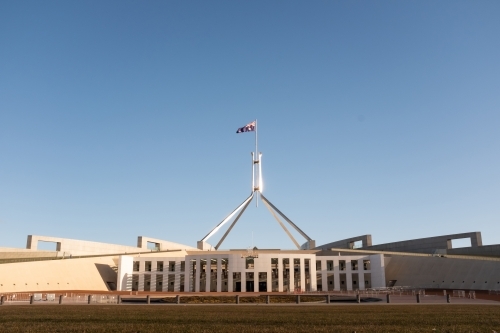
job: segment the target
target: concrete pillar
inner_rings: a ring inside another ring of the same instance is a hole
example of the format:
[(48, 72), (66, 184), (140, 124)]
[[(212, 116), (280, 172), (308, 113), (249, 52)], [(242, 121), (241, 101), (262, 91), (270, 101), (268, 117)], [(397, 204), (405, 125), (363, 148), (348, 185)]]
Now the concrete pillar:
[(196, 267), (195, 282), (195, 286), (194, 290), (195, 292), (199, 292), (200, 290), (200, 283), (201, 265), (201, 260), (202, 259), (198, 258), (196, 260)]
[(278, 290), (279, 292), (283, 292), (283, 281), (284, 281), (283, 277), (284, 271), (283, 262), (283, 258), (279, 257), (278, 258)]
[(272, 268), (269, 264), (267, 271), (267, 292), (272, 292)]
[(91, 304), (92, 296), (93, 295), (88, 295), (88, 304)]
[[(233, 292), (233, 272), (231, 268), (228, 268), (228, 292)], [(230, 264), (231, 266), (231, 261)]]
[(360, 295), (358, 294), (356, 294), (356, 302), (359, 303), (360, 303)]
[[(328, 291), (328, 285), (327, 274), (326, 265), (326, 261), (327, 260), (323, 259), (321, 261), (321, 271), (322, 287), (322, 291)], [(338, 280), (337, 280), (333, 282), (335, 283), (333, 284), (338, 284)]]
[(30, 299), (29, 304), (33, 304), (34, 296), (32, 295), (30, 295)]
[(217, 277), (216, 288), (217, 292), (221, 292), (222, 284), (222, 258), (218, 257), (220, 258), (217, 258), (217, 266), (216, 264), (217, 270), (217, 274), (216, 279)]
[(166, 268), (164, 266), (164, 272), (162, 280), (162, 291), (168, 291), (168, 282), (169, 284), (168, 277), (168, 272)]
[(235, 298), (235, 303), (238, 304), (239, 304), (239, 295), (236, 295)]
[[(334, 259), (334, 289), (335, 291), (339, 291), (341, 287), (340, 282), (340, 276), (339, 261), (338, 259)], [(343, 271), (344, 273), (346, 272), (344, 271)]]
[(387, 293), (386, 298), (387, 303), (390, 303), (390, 294), (388, 294)]
[(260, 282), (259, 276), (259, 272), (256, 270), (254, 273), (254, 288), (253, 292), (259, 292), (259, 280)]
[(326, 304), (330, 304), (330, 295), (328, 295), (330, 294), (326, 295)]
[(63, 300), (63, 295), (60, 295), (59, 298), (59, 304), (62, 304)]
[[(300, 285), (301, 291), (305, 291), (306, 287), (305, 267), (305, 260), (304, 258), (300, 258), (300, 278), (301, 276)], [(310, 266), (309, 271), (311, 274), (311, 268)]]
[(294, 292), (295, 288), (294, 282), (295, 284), (294, 269), (294, 258), (292, 257), (293, 258), (289, 258), (289, 282), (289, 290), (290, 292)]
[(176, 295), (176, 304), (180, 304), (180, 295)]
[(361, 290), (365, 290), (365, 286), (364, 271), (363, 259), (359, 259), (358, 262), (358, 289)]
[(0, 296), (0, 305), (3, 305), (5, 301), (5, 296), (1, 295), (3, 296)]
[(270, 295), (266, 295), (266, 304), (270, 304)]
[[(145, 281), (144, 276), (144, 272), (140, 272), (138, 275), (138, 291), (144, 291), (144, 285)], [(141, 265), (143, 264), (141, 261)]]
[(246, 271), (244, 270), (242, 270), (241, 275), (241, 292), (246, 292)]
[(300, 304), (300, 295), (297, 295), (296, 298), (296, 304)]
[(149, 304), (150, 304), (150, 295), (147, 295), (146, 298), (146, 303)]
[(352, 273), (353, 273), (351, 265), (351, 259), (347, 259), (346, 262), (346, 289), (349, 290), (353, 290), (352, 279)]
[(447, 293), (446, 298), (447, 303), (451, 303), (451, 296), (452, 295), (448, 294)]
[(152, 267), (152, 270), (150, 277), (150, 291), (156, 291), (156, 271), (152, 271), (154, 270), (156, 269), (156, 267)]
[(206, 281), (205, 291), (208, 292), (210, 292), (211, 278), (211, 259), (209, 256), (206, 260), (206, 267), (205, 271)]
[(418, 292), (416, 295), (416, 299), (417, 303), (420, 303), (421, 302), (420, 295)]
[(118, 295), (117, 298), (117, 304), (121, 304), (121, 295)]

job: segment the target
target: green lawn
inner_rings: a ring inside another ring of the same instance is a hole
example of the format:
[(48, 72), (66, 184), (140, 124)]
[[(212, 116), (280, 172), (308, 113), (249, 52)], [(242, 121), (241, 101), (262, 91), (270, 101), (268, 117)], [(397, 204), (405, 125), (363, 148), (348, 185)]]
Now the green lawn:
[(305, 306), (291, 305), (284, 306), (262, 305), (246, 306), (242, 305), (89, 305), (24, 305), (20, 306), (0, 306), (0, 332), (197, 332), (370, 332), (485, 332), (500, 331), (500, 306), (480, 305), (333, 305), (323, 306), (309, 305)]

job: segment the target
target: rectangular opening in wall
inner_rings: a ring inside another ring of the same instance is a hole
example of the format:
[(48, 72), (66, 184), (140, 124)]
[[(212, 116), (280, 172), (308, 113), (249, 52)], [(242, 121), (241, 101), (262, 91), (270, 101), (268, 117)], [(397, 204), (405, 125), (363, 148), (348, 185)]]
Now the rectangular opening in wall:
[(334, 269), (334, 265), (333, 260), (328, 260), (326, 261), (327, 271), (333, 271)]
[(453, 249), (458, 248), (472, 247), (471, 246), (471, 239), (469, 238), (463, 238), (459, 239), (453, 239), (451, 240), (452, 246)]
[(181, 261), (180, 266), (180, 271), (183, 272), (185, 271), (185, 261)]
[(359, 277), (358, 273), (353, 273), (352, 276), (352, 289), (355, 290), (359, 290), (360, 286), (359, 288)]
[(322, 280), (322, 275), (321, 273), (317, 273), (316, 276), (317, 291), (323, 291)]
[(156, 286), (155, 291), (161, 292), (162, 290), (163, 292), (162, 288), (163, 282), (162, 284), (163, 279), (163, 275), (159, 274), (157, 274), (156, 277)]
[(246, 275), (246, 292), (254, 292), (255, 290), (255, 286), (256, 284), (254, 278), (254, 273), (252, 272), (247, 272)]
[(259, 280), (259, 284), (258, 288), (259, 292), (267, 292), (267, 272), (259, 272), (258, 275)]
[(169, 272), (175, 272), (175, 261), (169, 261)]
[(149, 274), (145, 274), (144, 277), (144, 291), (151, 291), (151, 275)]
[(146, 261), (145, 264), (145, 271), (151, 271), (152, 269), (152, 262), (150, 261)]
[(372, 288), (371, 281), (371, 273), (366, 273), (364, 274), (364, 278), (365, 282), (364, 280), (365, 289), (367, 289)]
[(253, 269), (254, 267), (254, 258), (247, 257), (246, 259), (245, 257), (246, 261), (246, 269)]
[(207, 261), (206, 259), (201, 259), (200, 262), (200, 273), (199, 288), (200, 292), (204, 292), (206, 291), (206, 287)]
[(341, 271), (345, 271), (346, 269), (346, 261), (344, 260), (339, 260), (339, 270)]
[(339, 277), (340, 281), (339, 285), (341, 290), (347, 290), (346, 274), (344, 273), (345, 274), (340, 274)]
[(323, 286), (323, 290), (328, 291), (333, 291), (335, 286), (334, 277), (334, 273), (327, 273), (327, 288)]
[(284, 258), (282, 259), (283, 273), (283, 291), (285, 292), (290, 291), (290, 283), (289, 279), (290, 275), (290, 267), (289, 258)]
[(371, 265), (370, 260), (363, 260), (363, 269), (366, 270), (371, 270)]
[(139, 275), (135, 274), (132, 277), (132, 291), (138, 291), (139, 277)]
[(168, 277), (168, 290), (169, 292), (173, 292), (175, 291), (174, 286), (175, 288), (175, 275), (173, 274), (169, 274)]
[(358, 241), (356, 241), (351, 243), (352, 249), (358, 249), (362, 247), (363, 245), (362, 246), (362, 241), (360, 240)]
[(39, 240), (37, 244), (37, 250), (44, 251), (60, 251), (60, 243), (56, 242), (46, 241)]
[(351, 260), (351, 269), (354, 271), (358, 270), (358, 260)]
[(233, 272), (233, 291), (236, 292), (241, 292), (241, 272)]
[(185, 288), (185, 276), (186, 275), (182, 274), (180, 276), (180, 292), (184, 292)]
[(210, 276), (210, 292), (217, 292), (217, 274), (218, 276), (217, 269), (218, 269), (217, 264), (217, 259), (213, 258), (211, 259)]
[(158, 271), (162, 272), (163, 270), (163, 261), (157, 261), (157, 271)]
[(160, 243), (150, 242), (148, 240), (147, 245), (147, 249), (149, 250), (156, 251), (160, 251)]
[(228, 290), (228, 276), (229, 262), (228, 258), (222, 258), (221, 261), (221, 270), (222, 268), (221, 275), (221, 292), (227, 292)]
[(316, 260), (316, 271), (321, 271), (322, 267), (321, 269), (321, 260)]
[(134, 261), (133, 264), (133, 270), (134, 272), (138, 272), (140, 268), (140, 262), (138, 261)]
[(275, 292), (279, 291), (279, 259), (277, 258), (271, 258), (271, 284), (272, 286), (271, 291)]

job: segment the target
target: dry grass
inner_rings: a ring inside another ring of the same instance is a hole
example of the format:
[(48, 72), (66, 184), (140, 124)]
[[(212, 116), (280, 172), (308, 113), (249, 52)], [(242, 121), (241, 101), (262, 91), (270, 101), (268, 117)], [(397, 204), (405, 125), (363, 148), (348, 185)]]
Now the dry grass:
[(352, 305), (345, 306), (325, 305), (321, 306), (311, 305), (302, 306), (292, 305), (279, 306), (267, 305), (127, 305), (69, 305), (65, 306), (51, 305), (40, 305), (36, 306), (0, 306), (0, 332), (163, 332), (345, 332), (485, 332), (490, 333), (494, 330), (500, 333), (500, 306), (478, 305), (474, 306), (466, 305)]

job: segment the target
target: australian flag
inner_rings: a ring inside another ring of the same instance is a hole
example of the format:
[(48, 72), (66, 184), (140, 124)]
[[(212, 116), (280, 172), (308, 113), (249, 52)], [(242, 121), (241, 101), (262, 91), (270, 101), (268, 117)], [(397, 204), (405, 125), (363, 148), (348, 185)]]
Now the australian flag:
[(236, 133), (240, 133), (247, 132), (255, 131), (256, 121), (254, 121), (248, 124), (243, 127), (239, 128), (238, 129)]

